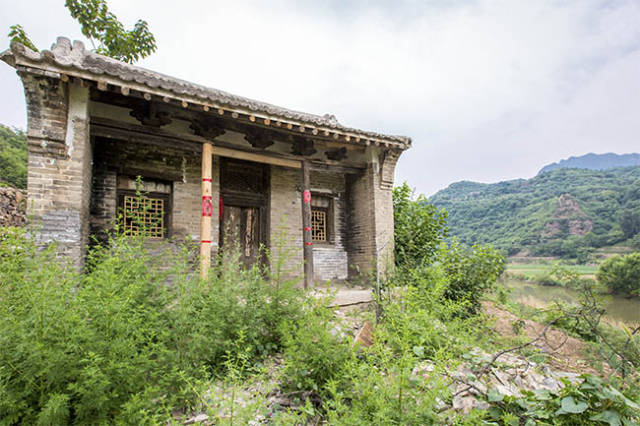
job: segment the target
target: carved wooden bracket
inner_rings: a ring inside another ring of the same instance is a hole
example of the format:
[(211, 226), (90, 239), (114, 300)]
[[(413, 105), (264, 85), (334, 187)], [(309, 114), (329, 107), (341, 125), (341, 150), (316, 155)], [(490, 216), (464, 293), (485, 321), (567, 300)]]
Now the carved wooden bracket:
[(146, 126), (159, 127), (169, 124), (172, 122), (170, 114), (165, 111), (158, 110), (156, 104), (151, 102), (135, 105), (130, 113), (130, 115)]
[(326, 151), (325, 154), (328, 159), (331, 160), (339, 161), (345, 159), (347, 156), (347, 151), (346, 147), (340, 147), (342, 148), (338, 148)]
[(255, 129), (247, 129), (245, 132), (245, 140), (251, 144), (254, 148), (259, 149), (264, 149), (274, 144), (273, 135), (269, 132), (265, 130)]
[(194, 118), (191, 123), (190, 127), (194, 132), (195, 135), (203, 137), (209, 140), (212, 140), (221, 135), (225, 133), (225, 128), (218, 122), (214, 120), (207, 118)]
[(292, 141), (293, 141), (291, 153), (295, 155), (304, 156), (309, 156), (314, 154), (318, 151), (314, 147), (312, 140), (305, 138), (292, 136)]

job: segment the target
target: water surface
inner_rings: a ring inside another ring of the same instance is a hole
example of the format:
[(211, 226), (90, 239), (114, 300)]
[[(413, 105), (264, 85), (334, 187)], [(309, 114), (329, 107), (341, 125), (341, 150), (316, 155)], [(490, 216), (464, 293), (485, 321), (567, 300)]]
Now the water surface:
[[(548, 305), (559, 300), (567, 302), (576, 302), (579, 296), (576, 291), (562, 287), (544, 286), (524, 281), (508, 279), (505, 284), (511, 291), (510, 299), (526, 305), (536, 307), (540, 307)], [(640, 298), (635, 298), (629, 299), (617, 296), (606, 296), (605, 299), (606, 316), (616, 321), (620, 321), (631, 324), (640, 323)]]

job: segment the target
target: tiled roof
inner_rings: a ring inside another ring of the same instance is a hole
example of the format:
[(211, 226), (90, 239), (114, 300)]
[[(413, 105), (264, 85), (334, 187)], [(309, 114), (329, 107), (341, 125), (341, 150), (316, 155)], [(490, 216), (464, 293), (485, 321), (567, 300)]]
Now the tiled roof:
[(19, 43), (13, 42), (10, 49), (0, 54), (0, 58), (14, 67), (24, 66), (73, 75), (78, 72), (84, 77), (89, 76), (98, 81), (105, 76), (119, 81), (123, 85), (132, 84), (141, 85), (157, 92), (169, 93), (179, 99), (200, 100), (204, 105), (211, 104), (217, 107), (226, 107), (235, 108), (281, 120), (290, 120), (303, 125), (307, 125), (317, 128), (354, 134), (362, 137), (391, 143), (402, 148), (408, 148), (412, 142), (409, 137), (382, 134), (348, 127), (340, 124), (334, 116), (327, 114), (323, 116), (295, 111), (189, 82), (160, 73), (119, 61), (87, 50), (82, 42), (59, 37), (51, 49), (38, 52), (33, 51)]

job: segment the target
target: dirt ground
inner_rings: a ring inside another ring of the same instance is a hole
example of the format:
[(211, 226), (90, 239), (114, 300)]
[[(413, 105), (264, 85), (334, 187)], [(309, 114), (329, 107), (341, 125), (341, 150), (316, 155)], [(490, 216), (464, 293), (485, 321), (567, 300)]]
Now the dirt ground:
[[(579, 373), (589, 373), (599, 375), (603, 373), (594, 368), (586, 352), (587, 344), (559, 330), (550, 328), (541, 339), (534, 344), (536, 348), (549, 357), (547, 363), (557, 369)], [(493, 328), (498, 334), (504, 337), (517, 337), (515, 325), (521, 320), (520, 335), (532, 340), (541, 334), (545, 326), (540, 323), (529, 320), (522, 320), (512, 313), (497, 306), (491, 302), (483, 302), (483, 311), (494, 319)]]

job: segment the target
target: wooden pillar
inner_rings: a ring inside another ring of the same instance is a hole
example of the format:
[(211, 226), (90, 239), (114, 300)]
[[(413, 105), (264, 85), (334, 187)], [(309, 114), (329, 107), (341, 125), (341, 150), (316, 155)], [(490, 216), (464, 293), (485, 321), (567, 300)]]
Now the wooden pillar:
[(202, 150), (202, 211), (200, 235), (201, 239), (200, 266), (200, 276), (203, 280), (207, 278), (210, 266), (211, 254), (211, 223), (213, 210), (212, 197), (212, 168), (213, 146), (211, 143), (204, 143)]
[(310, 186), (309, 165), (307, 160), (303, 160), (301, 163), (302, 179), (302, 213), (303, 235), (304, 274), (304, 287), (307, 288), (313, 284), (314, 271), (313, 260), (313, 246), (312, 239), (311, 216), (311, 199)]

